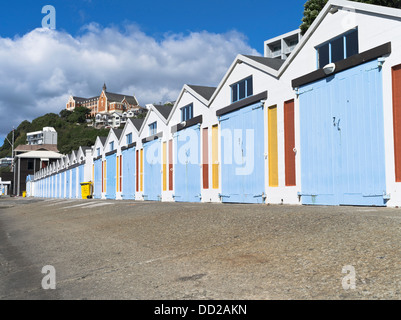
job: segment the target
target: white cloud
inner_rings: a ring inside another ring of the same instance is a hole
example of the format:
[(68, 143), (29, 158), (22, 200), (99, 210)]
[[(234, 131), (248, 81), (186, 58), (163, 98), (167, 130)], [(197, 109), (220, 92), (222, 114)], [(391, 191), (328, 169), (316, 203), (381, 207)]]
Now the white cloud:
[(238, 53), (260, 55), (257, 51), (248, 46), (245, 36), (235, 31), (223, 34), (204, 32), (181, 34), (167, 34), (159, 41), (145, 34), (134, 25), (127, 25), (123, 31), (113, 27), (105, 28), (93, 23), (84, 27), (79, 36), (74, 37), (67, 33), (49, 29), (36, 29), (20, 37), (0, 39), (0, 135), (4, 135), (23, 120), (29, 120), (49, 112), (59, 113), (64, 107), (69, 95), (91, 97), (99, 94), (104, 81), (109, 91), (118, 93), (135, 94), (142, 106), (148, 103), (175, 100), (184, 84), (217, 85)]

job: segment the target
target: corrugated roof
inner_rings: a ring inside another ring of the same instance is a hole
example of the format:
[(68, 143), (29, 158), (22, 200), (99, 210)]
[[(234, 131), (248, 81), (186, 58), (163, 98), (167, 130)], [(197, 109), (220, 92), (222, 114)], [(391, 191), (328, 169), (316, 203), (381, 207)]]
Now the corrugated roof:
[(21, 158), (50, 158), (54, 159), (61, 158), (65, 155), (55, 152), (51, 151), (30, 151), (25, 153), (17, 155), (16, 157)]
[(167, 119), (173, 108), (173, 106), (167, 105), (154, 105), (155, 108), (161, 113), (163, 117), (167, 120)]
[(212, 96), (216, 89), (216, 87), (199, 86), (195, 85), (187, 85), (200, 95), (207, 100), (209, 100)]
[(285, 60), (275, 58), (271, 58), (256, 56), (244, 55), (244, 56), (257, 62), (271, 68), (275, 70), (279, 70), (282, 65), (284, 64)]

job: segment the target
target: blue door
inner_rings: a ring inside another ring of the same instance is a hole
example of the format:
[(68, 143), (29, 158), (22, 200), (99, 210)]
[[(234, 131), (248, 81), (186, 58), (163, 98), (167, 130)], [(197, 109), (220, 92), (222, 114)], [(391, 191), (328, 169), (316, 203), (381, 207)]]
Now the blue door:
[(81, 165), (77, 168), (78, 172), (78, 191), (77, 198), (81, 198), (82, 193), (81, 192), (81, 183), (86, 182), (85, 180), (84, 182), (84, 165)]
[(55, 183), (54, 185), (55, 176), (53, 174), (51, 177), (51, 182), (50, 197), (53, 198), (54, 198), (54, 187)]
[(60, 198), (64, 198), (65, 196), (65, 176), (66, 172), (65, 171), (61, 173), (61, 179), (60, 183), (61, 187), (61, 191)]
[(65, 192), (66, 196), (65, 196), (67, 199), (70, 198), (71, 179), (71, 170), (67, 170), (65, 174), (66, 174), (66, 190)]
[(161, 191), (162, 187), (161, 182), (161, 143), (159, 139), (154, 140), (144, 144), (144, 200), (159, 201), (161, 200)]
[(382, 98), (382, 72), (375, 60), (334, 75), (325, 79), (312, 83), (300, 88), (301, 165), (302, 204), (339, 205), (358, 205), (381, 206), (386, 205), (385, 197), (386, 193), (385, 174), (383, 105)]
[(60, 198), (60, 175), (58, 172), (56, 175), (56, 192), (55, 196), (56, 198)]
[(107, 156), (106, 157), (106, 172), (107, 170), (106, 177), (106, 198), (109, 199), (115, 199), (116, 197), (116, 152), (115, 154)]
[(263, 203), (265, 175), (264, 162), (264, 116), (262, 103), (259, 103), (231, 112), (220, 117), (221, 131), (221, 177), (222, 201), (234, 203)]
[(135, 199), (135, 148), (132, 148), (122, 151), (122, 199)]
[(176, 133), (175, 140), (176, 149), (175, 182), (175, 188), (174, 197), (177, 202), (201, 202), (201, 178), (200, 155), (200, 127), (197, 125), (185, 129)]
[(76, 172), (77, 168), (73, 168), (72, 170), (71, 168), (72, 173), (71, 184), (71, 198), (76, 198), (76, 183), (77, 183), (76, 179), (77, 177)]
[(102, 185), (102, 160), (100, 159), (94, 161), (94, 198), (99, 199), (101, 199)]

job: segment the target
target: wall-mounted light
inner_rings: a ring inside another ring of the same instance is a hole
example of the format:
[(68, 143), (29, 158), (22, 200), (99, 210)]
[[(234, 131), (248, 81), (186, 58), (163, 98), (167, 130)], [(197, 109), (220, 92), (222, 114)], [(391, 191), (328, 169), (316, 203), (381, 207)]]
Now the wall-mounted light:
[(334, 72), (336, 68), (336, 67), (335, 63), (332, 63), (325, 65), (323, 68), (324, 73), (327, 75), (334, 73)]

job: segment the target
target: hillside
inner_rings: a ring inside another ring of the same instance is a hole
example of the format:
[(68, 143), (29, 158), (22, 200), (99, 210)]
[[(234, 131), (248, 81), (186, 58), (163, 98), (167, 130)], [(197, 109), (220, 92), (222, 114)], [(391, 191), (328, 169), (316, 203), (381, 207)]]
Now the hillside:
[[(14, 145), (15, 149), (19, 145), (26, 144), (26, 134), (29, 132), (39, 131), (48, 126), (54, 127), (58, 134), (58, 149), (61, 154), (68, 154), (73, 150), (77, 150), (81, 146), (90, 146), (94, 144), (97, 136), (106, 136), (110, 129), (94, 129), (96, 128), (86, 126), (86, 115), (89, 109), (80, 107), (72, 112), (63, 109), (60, 114), (50, 113), (46, 114), (35, 119), (31, 122), (24, 120), (15, 130), (14, 137), (15, 141)], [(0, 158), (11, 156), (11, 146), (6, 139), (0, 149)], [(12, 130), (6, 137), (12, 142)]]

